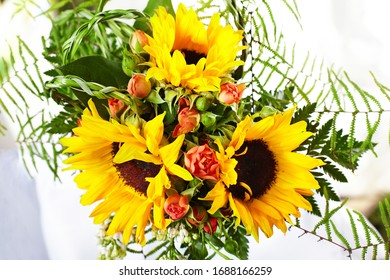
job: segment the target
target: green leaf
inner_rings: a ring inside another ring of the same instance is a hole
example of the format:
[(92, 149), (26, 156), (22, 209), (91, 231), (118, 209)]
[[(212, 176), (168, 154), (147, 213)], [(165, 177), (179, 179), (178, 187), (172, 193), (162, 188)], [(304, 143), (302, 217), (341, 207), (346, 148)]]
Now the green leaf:
[(320, 217), (322, 216), (321, 212), (320, 207), (319, 207), (317, 202), (313, 196), (304, 196), (304, 198), (308, 201), (309, 201), (312, 206), (312, 210), (313, 211), (309, 212), (315, 215)]
[(208, 252), (206, 247), (204, 243), (200, 240), (195, 240), (197, 241), (193, 242), (190, 248), (191, 252), (190, 251), (189, 259), (196, 260), (203, 260), (208, 256)]
[(100, 56), (86, 56), (88, 57), (83, 57), (70, 63), (60, 67), (58, 69), (49, 71), (44, 74), (51, 76), (56, 76), (60, 73), (63, 75), (70, 75), (77, 76), (88, 82), (95, 82), (107, 86), (113, 86), (119, 88), (126, 88), (129, 80), (129, 77), (123, 72), (121, 63), (112, 61)]
[(302, 121), (307, 121), (310, 117), (313, 112), (315, 111), (316, 107), (316, 103), (310, 103), (312, 104), (308, 104), (303, 107), (298, 109), (295, 113), (293, 118), (292, 119), (291, 123), (295, 123), (304, 120)]
[(325, 197), (327, 200), (340, 201), (340, 199), (338, 195), (336, 193), (331, 186), (331, 185), (326, 179), (322, 177), (323, 175), (322, 173), (314, 172), (311, 173), (315, 176), (315, 178), (318, 182), (320, 186), (320, 187), (317, 191), (320, 195)]
[(175, 14), (171, 0), (149, 0), (147, 5), (145, 9), (142, 11), (147, 15), (152, 16), (157, 8), (160, 6), (162, 6), (166, 8), (168, 13), (172, 15), (176, 15)]
[(336, 180), (344, 183), (348, 182), (348, 180), (344, 174), (334, 165), (329, 161), (327, 161), (323, 159), (323, 161), (327, 164), (320, 167), (324, 170), (325, 174), (326, 173), (331, 177)]
[[(360, 141), (354, 140), (349, 142), (350, 135), (346, 134), (344, 135), (342, 130), (339, 130), (332, 133), (330, 141), (326, 142), (321, 151), (321, 154), (327, 156), (337, 163), (346, 168), (351, 170), (355, 170), (358, 166), (358, 161), (362, 154), (372, 148), (372, 147), (364, 145), (364, 143)], [(375, 146), (375, 143), (372, 143), (372, 146)], [(349, 145), (352, 141), (352, 146)]]
[(322, 144), (323, 146), (329, 138), (329, 134), (331, 130), (333, 121), (332, 119), (328, 121), (317, 131), (317, 132), (313, 138), (311, 140), (308, 147), (308, 153), (310, 153), (310, 151), (315, 150), (321, 148)]
[[(150, 17), (154, 15), (156, 9), (160, 6), (162, 6), (166, 8), (168, 13), (174, 16), (175, 14), (171, 0), (149, 0), (147, 4), (147, 5), (143, 11), (144, 14)], [(138, 29), (150, 34), (151, 30), (151, 28), (148, 24), (143, 18), (140, 18), (135, 21), (134, 26), (135, 29)]]
[(161, 104), (167, 102), (163, 99), (162, 98), (157, 90), (152, 90), (147, 97), (146, 100), (154, 104)]
[(206, 234), (205, 237), (215, 246), (219, 248), (225, 247), (224, 246), (224, 245), (222, 241), (213, 234)]
[(236, 241), (239, 245), (236, 252), (233, 254), (237, 257), (242, 260), (246, 260), (248, 259), (249, 251), (249, 242), (246, 236), (246, 230), (243, 226), (239, 226), (234, 232), (230, 232), (233, 230), (233, 227), (229, 233), (230, 233), (231, 239)]
[(74, 128), (77, 127), (77, 120), (76, 115), (75, 113), (61, 112), (57, 116), (53, 118), (49, 124), (47, 126), (47, 132), (51, 134), (65, 134), (69, 132)]
[(239, 247), (238, 243), (234, 240), (232, 239), (228, 239), (230, 240), (226, 240), (224, 248), (228, 253), (235, 255), (238, 251)]

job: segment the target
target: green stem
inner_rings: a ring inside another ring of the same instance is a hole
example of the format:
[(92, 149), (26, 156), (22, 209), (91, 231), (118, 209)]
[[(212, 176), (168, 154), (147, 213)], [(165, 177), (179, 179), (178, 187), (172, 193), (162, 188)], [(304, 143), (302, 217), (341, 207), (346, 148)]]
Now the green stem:
[(104, 7), (107, 3), (109, 0), (101, 0), (99, 3), (98, 7), (96, 11), (98, 13), (103, 11)]
[(206, 242), (214, 251), (216, 253), (220, 256), (226, 260), (233, 260), (227, 256), (219, 251), (215, 246), (210, 243), (212, 242), (209, 242), (206, 238), (205, 240)]

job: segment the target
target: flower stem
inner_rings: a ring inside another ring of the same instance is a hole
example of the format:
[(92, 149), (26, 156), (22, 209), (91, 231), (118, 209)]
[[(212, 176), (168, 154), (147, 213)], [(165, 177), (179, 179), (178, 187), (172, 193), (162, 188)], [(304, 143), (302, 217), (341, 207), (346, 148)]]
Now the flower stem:
[(206, 242), (214, 251), (216, 253), (220, 256), (226, 260), (233, 260), (227, 256), (219, 251), (215, 246), (211, 244), (211, 242), (206, 239), (205, 240)]

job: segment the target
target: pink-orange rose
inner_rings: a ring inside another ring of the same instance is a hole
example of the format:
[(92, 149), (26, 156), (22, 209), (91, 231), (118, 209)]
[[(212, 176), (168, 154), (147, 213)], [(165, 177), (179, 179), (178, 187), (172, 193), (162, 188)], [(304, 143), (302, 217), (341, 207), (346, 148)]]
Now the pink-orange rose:
[(114, 98), (109, 98), (108, 100), (108, 104), (110, 112), (110, 114), (112, 117), (116, 117), (117, 115), (125, 110), (127, 106), (124, 103), (124, 102), (118, 99)]
[(188, 211), (190, 206), (189, 205), (187, 196), (181, 196), (180, 194), (176, 193), (167, 198), (164, 204), (164, 209), (167, 214), (174, 220), (178, 220), (182, 218), (186, 215)]
[(228, 105), (230, 105), (234, 103), (238, 104), (242, 96), (245, 89), (245, 85), (243, 84), (238, 84), (238, 85), (231, 83), (224, 83), (226, 84), (222, 84), (220, 88), (220, 92), (218, 98), (220, 101)]
[(198, 111), (194, 108), (190, 108), (190, 106), (189, 101), (185, 98), (180, 98), (179, 103), (178, 124), (174, 129), (172, 136), (175, 137), (192, 131), (199, 125), (200, 119), (200, 115)]
[(214, 151), (206, 144), (200, 146), (196, 146), (190, 149), (185, 155), (185, 165), (188, 170), (195, 176), (204, 180), (210, 179), (213, 180), (218, 180), (219, 174), (219, 164)]
[(133, 75), (128, 84), (128, 92), (133, 96), (140, 98), (146, 98), (149, 94), (151, 91), (151, 83), (150, 81), (146, 79), (145, 75), (137, 73), (138, 74), (133, 74)]

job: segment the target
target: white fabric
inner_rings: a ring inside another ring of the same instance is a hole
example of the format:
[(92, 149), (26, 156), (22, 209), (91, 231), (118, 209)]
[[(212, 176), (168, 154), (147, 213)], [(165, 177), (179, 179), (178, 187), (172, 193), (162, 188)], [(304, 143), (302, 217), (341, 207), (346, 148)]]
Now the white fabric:
[(14, 149), (0, 149), (0, 236), (1, 240), (0, 245), (0, 259), (47, 259), (48, 257), (41, 227), (40, 208), (36, 192), (36, 186), (35, 181), (30, 178), (24, 169), (18, 157), (18, 151)]

